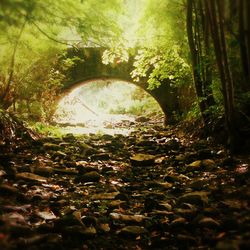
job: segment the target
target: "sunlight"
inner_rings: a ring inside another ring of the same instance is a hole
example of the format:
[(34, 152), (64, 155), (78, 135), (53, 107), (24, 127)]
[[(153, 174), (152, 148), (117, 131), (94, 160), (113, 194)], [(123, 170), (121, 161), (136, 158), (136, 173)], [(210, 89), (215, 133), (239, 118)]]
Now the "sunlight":
[(64, 127), (65, 132), (80, 133), (93, 133), (126, 134), (132, 131), (131, 125), (129, 129), (121, 128), (118, 129), (116, 125), (119, 123), (134, 123), (136, 116), (142, 115), (146, 115), (145, 108), (146, 110), (145, 102), (150, 106), (149, 111), (157, 113), (161, 112), (160, 108), (156, 101), (150, 96), (146, 92), (144, 93), (137, 87), (132, 84), (126, 84), (120, 81), (116, 81), (108, 82), (99, 80), (84, 85), (75, 89), (67, 95), (59, 102), (57, 110), (54, 117), (55, 122)]

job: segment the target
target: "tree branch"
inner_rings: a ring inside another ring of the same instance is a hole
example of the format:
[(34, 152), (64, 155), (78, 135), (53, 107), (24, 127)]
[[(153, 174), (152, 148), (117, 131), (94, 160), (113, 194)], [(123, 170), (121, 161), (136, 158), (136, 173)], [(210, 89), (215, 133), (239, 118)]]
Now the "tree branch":
[(69, 46), (73, 46), (73, 44), (70, 44), (66, 42), (61, 41), (51, 36), (44, 31), (34, 22), (31, 23), (45, 36), (49, 39), (57, 43), (63, 44)]

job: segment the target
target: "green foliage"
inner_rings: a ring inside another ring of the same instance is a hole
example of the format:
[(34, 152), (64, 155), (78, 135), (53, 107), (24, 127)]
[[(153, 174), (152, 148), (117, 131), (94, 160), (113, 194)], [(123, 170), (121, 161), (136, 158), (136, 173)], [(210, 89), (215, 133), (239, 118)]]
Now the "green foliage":
[(23, 1), (19, 0), (4, 0), (0, 2), (0, 51), (1, 55), (0, 62), (0, 97), (5, 96), (1, 100), (4, 107), (12, 109), (21, 113), (30, 113), (30, 116), (41, 117), (38, 119), (49, 120), (55, 108), (54, 104), (60, 87), (67, 77), (65, 73), (79, 58), (63, 58), (68, 46), (75, 46), (80, 43), (85, 45), (102, 44), (110, 44), (110, 39), (115, 39), (119, 33), (119, 28), (115, 21), (117, 17), (114, 13), (119, 11), (120, 5), (120, 1), (116, 0), (106, 1), (95, 0), (87, 1), (57, 0), (34, 1), (32, 0)]
[(47, 136), (51, 136), (55, 137), (60, 138), (62, 137), (63, 133), (60, 128), (56, 126), (52, 126), (44, 123), (38, 122), (34, 123), (31, 123), (30, 126), (31, 128), (40, 134)]
[(176, 87), (180, 85), (189, 81), (190, 83), (190, 67), (180, 55), (178, 51), (179, 50), (177, 46), (170, 49), (161, 50), (155, 49), (143, 49), (138, 51), (138, 55), (135, 58), (136, 60), (134, 64), (135, 69), (131, 72), (131, 76), (135, 81), (139, 82), (141, 78), (148, 77), (148, 88), (153, 89), (159, 87), (162, 82), (166, 80), (170, 82), (172, 87)]
[(102, 60), (103, 64), (107, 65), (108, 64), (112, 64), (124, 62), (128, 62), (129, 58), (129, 55), (127, 50), (126, 50), (122, 47), (117, 46), (115, 47), (104, 51), (102, 56)]

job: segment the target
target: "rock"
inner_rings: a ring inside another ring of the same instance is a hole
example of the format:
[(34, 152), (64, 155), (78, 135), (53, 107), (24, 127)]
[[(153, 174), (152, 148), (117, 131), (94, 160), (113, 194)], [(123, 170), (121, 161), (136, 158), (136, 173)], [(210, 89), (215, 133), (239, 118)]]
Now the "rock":
[(32, 246), (39, 245), (41, 245), (44, 241), (45, 243), (47, 235), (43, 235), (44, 234), (40, 235), (36, 235), (28, 238), (21, 237), (16, 241), (18, 242), (16, 242), (18, 246), (22, 249), (33, 248)]
[(207, 181), (203, 179), (201, 180), (196, 180), (190, 183), (189, 186), (191, 188), (194, 190), (202, 190), (205, 185), (207, 185)]
[(198, 161), (195, 161), (191, 163), (188, 165), (187, 164), (186, 171), (189, 172), (199, 170), (200, 170), (200, 169), (202, 165), (202, 161), (200, 160), (196, 160)]
[(90, 159), (93, 161), (96, 160), (105, 161), (110, 159), (110, 155), (107, 153), (101, 153), (97, 154), (91, 155)]
[(26, 212), (30, 211), (31, 207), (30, 203), (29, 205), (28, 203), (27, 205), (17, 206), (8, 205), (2, 206), (2, 209), (5, 211), (22, 212)]
[(64, 174), (73, 175), (77, 175), (78, 173), (78, 171), (74, 169), (66, 168), (54, 168), (54, 172), (58, 174)]
[(150, 212), (154, 209), (157, 209), (159, 205), (159, 204), (157, 200), (151, 197), (146, 197), (144, 203), (144, 208), (146, 212)]
[(35, 168), (34, 172), (35, 174), (47, 177), (50, 177), (53, 173), (54, 169), (51, 167), (38, 167), (36, 168)]
[[(15, 225), (11, 225), (10, 230), (9, 228), (10, 233), (16, 237), (24, 236), (27, 237), (27, 236), (32, 234), (33, 232), (34, 234), (34, 229), (27, 225), (23, 225), (17, 224)], [(1, 243), (0, 245), (1, 247)]]
[(43, 177), (42, 176), (31, 173), (25, 172), (20, 173), (16, 174), (16, 178), (21, 179), (23, 179), (29, 181), (33, 181), (42, 183), (46, 183), (47, 182), (47, 178)]
[(89, 227), (85, 227), (83, 224), (82, 226), (78, 225), (71, 225), (73, 226), (68, 226), (64, 228), (63, 227), (63, 231), (69, 234), (76, 236), (76, 235), (81, 236), (85, 236), (90, 237), (96, 235), (97, 231), (96, 231), (95, 227), (91, 226)]
[(94, 171), (96, 171), (97, 173), (98, 169), (99, 168), (92, 166), (78, 165), (77, 165), (77, 167), (76, 167), (79, 172), (79, 174), (84, 174)]
[(204, 159), (206, 160), (202, 160), (202, 166), (206, 168), (208, 170), (212, 170), (213, 168), (216, 164), (214, 160), (210, 159)]
[(116, 208), (123, 207), (124, 204), (125, 206), (126, 202), (124, 201), (119, 200), (115, 200), (113, 201), (112, 201), (107, 205), (111, 208)]
[(55, 227), (56, 228), (60, 229), (65, 227), (77, 225), (79, 226), (83, 226), (83, 224), (81, 220), (78, 215), (74, 214), (68, 214), (70, 215), (65, 215), (62, 217), (54, 221)]
[(50, 143), (48, 142), (43, 144), (43, 148), (46, 150), (52, 150), (56, 151), (61, 149), (61, 146), (54, 143)]
[(218, 228), (220, 225), (220, 223), (212, 218), (208, 217), (204, 217), (206, 218), (201, 218), (203, 219), (199, 220), (198, 224), (203, 227), (212, 228)]
[(145, 183), (145, 187), (146, 186), (149, 188), (159, 188), (168, 189), (172, 187), (174, 185), (171, 183), (166, 182), (152, 181), (146, 181)]
[[(189, 235), (179, 234), (176, 237), (177, 242), (178, 242), (182, 244), (188, 245), (191, 244), (195, 244), (197, 243), (197, 239), (196, 238)], [(189, 248), (183, 247), (180, 249), (191, 249)]]
[(159, 209), (163, 210), (172, 211), (172, 207), (169, 203), (165, 202), (161, 203), (159, 203), (158, 208)]
[(226, 241), (222, 241), (218, 242), (215, 248), (215, 250), (238, 250), (240, 249), (239, 244), (240, 243), (236, 240), (224, 240)]
[(205, 159), (210, 157), (214, 155), (216, 153), (214, 152), (210, 149), (200, 149), (199, 151), (198, 149), (197, 156), (201, 159)]
[(71, 133), (69, 133), (65, 135), (61, 138), (66, 142), (75, 142), (76, 140), (75, 136)]
[(41, 218), (45, 220), (51, 220), (56, 219), (56, 217), (52, 211), (39, 211), (35, 214)]
[(175, 159), (175, 160), (180, 161), (185, 161), (186, 158), (184, 154), (180, 154), (176, 156)]
[(150, 119), (146, 117), (142, 116), (140, 116), (136, 118), (135, 121), (138, 122), (148, 122)]
[(106, 193), (98, 194), (94, 194), (91, 198), (91, 199), (96, 200), (111, 200), (115, 199), (115, 197), (120, 193), (118, 192), (114, 192), (110, 193)]
[(168, 175), (164, 177), (164, 181), (171, 182), (169, 183), (180, 182), (181, 180), (181, 178), (177, 175)]
[(186, 225), (187, 224), (187, 220), (185, 218), (181, 217), (174, 219), (170, 224), (171, 227), (182, 227)]
[(238, 160), (232, 157), (228, 157), (226, 158), (225, 158), (221, 164), (223, 167), (231, 169), (232, 168), (236, 167), (237, 163), (238, 165)]
[(96, 227), (91, 226), (89, 227), (88, 227), (83, 230), (82, 230), (81, 234), (85, 236), (92, 236), (96, 234), (97, 232), (95, 228)]
[(122, 228), (120, 232), (119, 233), (123, 235), (130, 236), (136, 236), (141, 235), (147, 233), (147, 231), (144, 227), (138, 226), (127, 226), (123, 228)]
[(178, 200), (179, 203), (187, 203), (199, 205), (204, 205), (208, 203), (208, 197), (207, 197), (209, 193), (207, 192), (200, 191), (196, 191), (194, 192), (188, 193), (181, 196)]
[(118, 220), (126, 222), (137, 222), (139, 223), (145, 220), (146, 218), (145, 216), (141, 215), (129, 215), (114, 213), (110, 213), (110, 217), (114, 220)]
[(106, 224), (100, 224), (98, 227), (99, 230), (105, 232), (105, 233), (110, 232), (110, 228), (109, 224), (105, 223)]
[(166, 146), (168, 150), (178, 150), (180, 148), (180, 144), (178, 140), (176, 139), (169, 139), (171, 140), (167, 140), (165, 144), (165, 146)]
[[(0, 178), (2, 178), (8, 174), (3, 170), (0, 170)], [(1, 166), (0, 165), (0, 167), (1, 167)]]
[(0, 191), (1, 195), (8, 195), (19, 194), (19, 190), (16, 188), (10, 185), (6, 184), (1, 184), (0, 187)]
[(86, 173), (80, 176), (78, 176), (74, 179), (77, 181), (90, 182), (97, 182), (101, 179), (101, 175), (96, 171), (92, 171), (87, 173)]
[(132, 166), (146, 166), (153, 165), (155, 161), (155, 157), (154, 155), (146, 154), (137, 154), (135, 155), (131, 157), (130, 156), (130, 161)]
[(173, 187), (173, 184), (168, 182), (159, 182), (159, 186), (163, 188), (164, 189), (169, 189)]

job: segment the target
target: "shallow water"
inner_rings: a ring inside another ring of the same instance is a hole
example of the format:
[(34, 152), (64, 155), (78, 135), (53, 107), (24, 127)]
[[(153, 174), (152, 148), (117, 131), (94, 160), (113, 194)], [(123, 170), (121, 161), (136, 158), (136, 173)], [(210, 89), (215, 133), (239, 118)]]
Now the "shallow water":
[[(61, 126), (62, 133), (85, 134), (108, 134), (113, 135), (117, 134), (128, 135), (133, 131), (134, 131), (133, 127), (132, 127), (128, 125), (132, 123), (135, 121), (135, 117), (127, 115), (105, 114), (94, 117), (93, 116), (89, 119), (85, 119), (84, 121), (73, 121), (64, 120), (58, 121), (58, 125)], [(81, 125), (78, 124), (81, 123)]]

